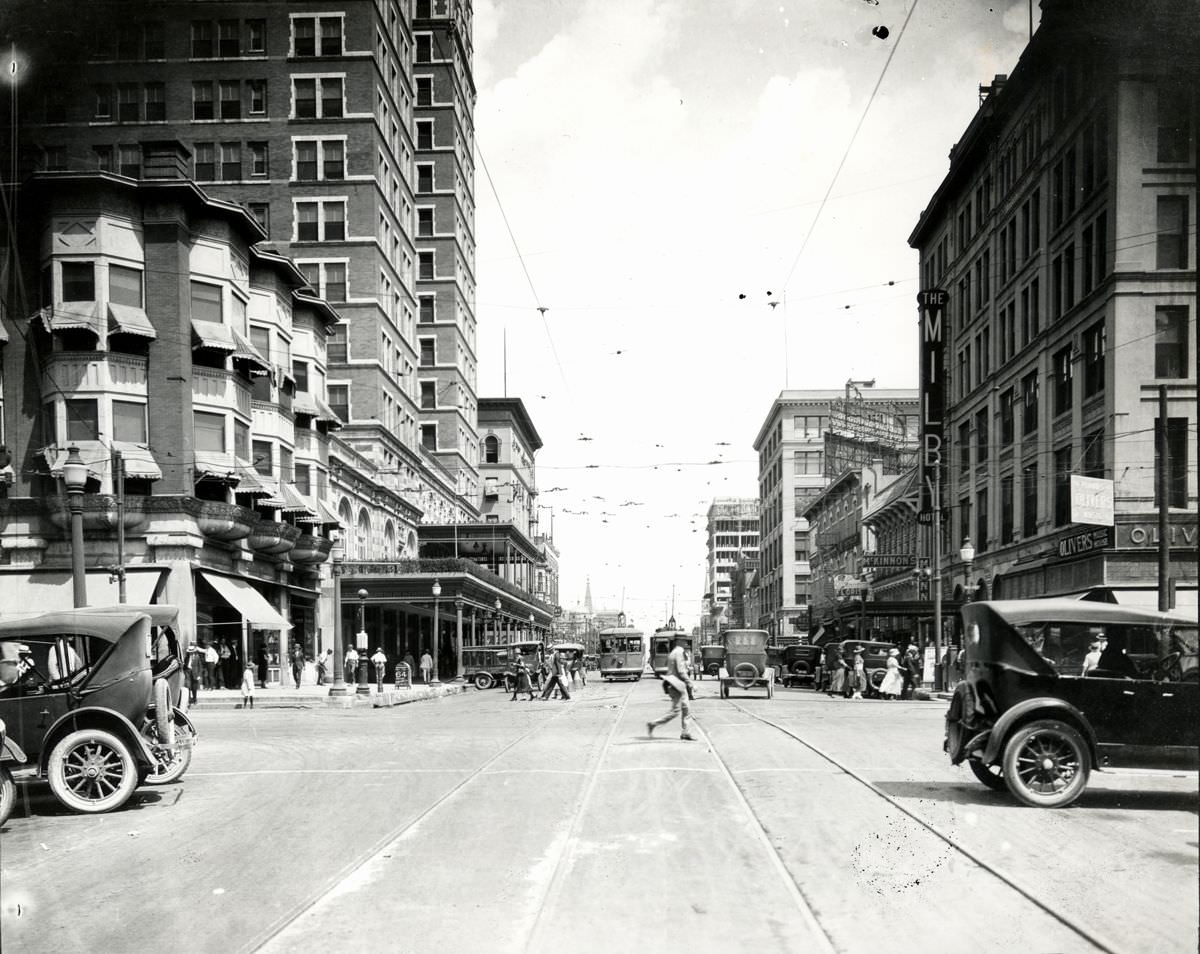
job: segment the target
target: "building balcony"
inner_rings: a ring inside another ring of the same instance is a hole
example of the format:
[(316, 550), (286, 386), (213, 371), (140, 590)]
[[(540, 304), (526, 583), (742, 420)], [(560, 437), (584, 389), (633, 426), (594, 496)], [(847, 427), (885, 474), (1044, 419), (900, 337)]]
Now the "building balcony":
[[(96, 494), (86, 493), (81, 495), (84, 532), (108, 532), (116, 529), (119, 522), (117, 496), (110, 494)], [(43, 506), (50, 523), (61, 530), (67, 530), (70, 526), (71, 514), (68, 494), (43, 498)], [(145, 519), (144, 506), (145, 498), (140, 496), (126, 496), (123, 523), (126, 531), (133, 531), (140, 528)]]
[(234, 372), (202, 367), (192, 367), (192, 396), (194, 406), (222, 411), (233, 408), (248, 421), (252, 418), (252, 403), (250, 386)]
[(217, 501), (210, 501), (188, 498), (185, 506), (193, 515), (202, 534), (212, 539), (225, 542), (235, 541), (247, 537), (260, 518), (255, 510)]
[(247, 542), (250, 547), (260, 553), (275, 556), (290, 552), (302, 535), (302, 530), (289, 524), (268, 520), (260, 519), (252, 526)]
[(309, 565), (323, 563), (328, 559), (332, 548), (332, 541), (326, 538), (308, 534), (300, 534), (289, 554), (289, 561), (295, 564), (304, 564)]
[(115, 353), (86, 351), (88, 352), (56, 352), (49, 356), (42, 379), (43, 398), (48, 399), (61, 392), (70, 396), (90, 392), (146, 397), (147, 393), (147, 357)]

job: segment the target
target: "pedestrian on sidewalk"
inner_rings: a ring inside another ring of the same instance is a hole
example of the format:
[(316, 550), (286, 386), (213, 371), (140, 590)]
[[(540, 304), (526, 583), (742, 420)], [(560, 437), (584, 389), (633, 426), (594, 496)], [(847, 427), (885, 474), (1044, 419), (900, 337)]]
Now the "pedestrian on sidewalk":
[(248, 660), (241, 679), (242, 708), (254, 709), (255, 668)]
[(332, 662), (332, 649), (327, 648), (324, 654), (319, 656), (316, 664), (317, 670), (317, 686), (324, 686), (326, 677), (329, 667)]
[(265, 645), (259, 648), (257, 655), (257, 666), (258, 686), (264, 690), (267, 686), (271, 657)]
[(671, 709), (667, 714), (654, 721), (647, 722), (647, 735), (652, 737), (655, 728), (671, 720), (678, 714), (681, 722), (681, 739), (691, 741), (695, 738), (688, 733), (687, 720), (689, 713), (688, 700), (693, 697), (692, 684), (688, 671), (687, 653), (685, 647), (684, 637), (674, 637), (673, 647), (667, 657), (666, 672), (662, 678), (671, 701)]
[(517, 654), (513, 667), (515, 673), (514, 688), (510, 701), (517, 701), (518, 696), (522, 693), (528, 693), (528, 701), (533, 701), (535, 697), (533, 691), (529, 668), (523, 657)]
[(863, 655), (864, 647), (859, 646), (854, 649), (852, 679), (852, 699), (862, 699), (866, 686), (865, 661)]
[(374, 666), (377, 685), (377, 692), (382, 693), (382, 685), (387, 663), (387, 658), (380, 646), (370, 658)]
[(901, 672), (898, 649), (894, 648), (889, 651), (886, 663), (886, 672), (879, 688), (880, 694), (886, 699), (899, 699), (904, 689), (904, 679)]
[(422, 674), (422, 682), (427, 685), (431, 683), (431, 675), (433, 667), (433, 660), (427, 647), (422, 652), (420, 660), (420, 667)]
[(834, 643), (829, 646), (828, 655), (830, 674), (830, 680), (827, 695), (834, 697), (838, 695), (845, 695), (845, 689), (847, 670), (847, 665), (843, 657), (839, 643)]
[(914, 644), (910, 644), (901, 662), (903, 682), (902, 698), (911, 699), (915, 697), (915, 688), (921, 683), (921, 664), (918, 647)]
[(299, 642), (293, 643), (292, 654), (292, 673), (295, 684), (295, 688), (299, 689), (301, 685), (305, 660), (305, 656), (303, 648)]
[(355, 646), (349, 646), (344, 657), (344, 667), (345, 681), (350, 684), (354, 684), (356, 680), (356, 672), (359, 658)]
[(219, 659), (219, 655), (211, 640), (205, 642), (204, 659), (204, 688), (210, 690), (216, 688), (216, 670)]
[(570, 696), (566, 683), (568, 669), (564, 653), (560, 650), (553, 654), (550, 661), (550, 674), (542, 693), (541, 700), (549, 700), (552, 692), (556, 691), (564, 701), (570, 701)]
[(216, 668), (217, 684), (218, 689), (233, 688), (233, 681), (230, 677), (229, 667), (232, 653), (227, 640), (221, 640), (218, 650), (218, 663)]

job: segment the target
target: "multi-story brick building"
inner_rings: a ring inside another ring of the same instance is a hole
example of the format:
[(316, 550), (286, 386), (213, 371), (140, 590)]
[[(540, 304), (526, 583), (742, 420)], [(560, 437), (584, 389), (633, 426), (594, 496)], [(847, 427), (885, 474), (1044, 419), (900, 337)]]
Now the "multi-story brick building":
[[(1196, 113), (1198, 23), (1192, 3), (1176, 2), (1148, 6), (1044, 0), (1042, 23), (1011, 74), (982, 87), (979, 110), (951, 152), (949, 172), (922, 214), (908, 242), (919, 251), (922, 286), (950, 292), (944, 339), (947, 406), (943, 424), (949, 453), (942, 480), (948, 591), (982, 596), (1015, 597), (1091, 592), (1100, 598), (1155, 603), (1159, 456), (1155, 435), (1162, 431), (1166, 443), (1171, 575), (1191, 592), (1180, 597), (1194, 606), (1196, 571)], [(1116, 526), (1099, 528), (1070, 522), (1070, 482), (1074, 474), (1112, 481)], [(975, 546), (974, 565), (964, 565), (957, 555), (966, 538)], [(1165, 422), (1158, 407), (1160, 387), (1167, 393)]]
[(733, 572), (741, 556), (757, 557), (759, 534), (759, 501), (755, 498), (715, 498), (707, 511), (706, 531), (707, 541), (705, 592), (710, 594), (714, 604), (728, 608), (732, 598), (731, 584)]
[(757, 626), (780, 636), (809, 632), (811, 622), (809, 609), (811, 581), (809, 525), (803, 514), (809, 502), (835, 477), (861, 460), (911, 451), (915, 441), (917, 414), (916, 390), (856, 389), (857, 382), (849, 382), (845, 390), (783, 390), (773, 404), (752, 445), (759, 454), (760, 560), (756, 584), (759, 612)]

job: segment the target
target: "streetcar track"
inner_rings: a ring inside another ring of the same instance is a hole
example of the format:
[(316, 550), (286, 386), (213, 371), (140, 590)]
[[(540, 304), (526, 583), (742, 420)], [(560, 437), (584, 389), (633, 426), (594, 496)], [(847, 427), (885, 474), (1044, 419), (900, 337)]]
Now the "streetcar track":
[[(881, 789), (854, 769), (844, 764), (814, 744), (804, 739), (794, 731), (746, 709), (733, 700), (726, 700), (735, 709), (754, 720), (773, 728), (797, 742), (836, 768), (838, 774), (844, 774), (862, 785), (957, 852), (1029, 901), (1036, 907), (1098, 949), (1109, 954), (1121, 954), (1121, 948), (1083, 925), (1073, 917), (1056, 909), (1042, 899), (1031, 889), (1012, 876), (986, 860), (939, 827)], [(730, 772), (730, 780), (736, 786), (736, 780)], [(762, 826), (755, 814), (755, 821)]]
[(304, 915), (341, 890), (362, 869), (381, 855), (390, 845), (411, 832), (473, 781), (488, 774), (487, 770), (515, 747), (545, 729), (572, 710), (578, 703), (572, 702), (553, 714), (552, 718), (532, 727), (501, 748), (490, 758), (485, 761), (409, 820), (394, 827), (324, 881), (323, 886), (310, 893), (309, 897), (295, 904), (238, 950), (248, 953), (261, 949)]

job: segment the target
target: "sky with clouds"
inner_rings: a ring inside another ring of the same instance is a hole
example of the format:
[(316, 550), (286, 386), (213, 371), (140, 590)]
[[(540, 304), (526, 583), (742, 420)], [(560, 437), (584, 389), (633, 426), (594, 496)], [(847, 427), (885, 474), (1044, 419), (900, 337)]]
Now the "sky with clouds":
[(580, 606), (589, 578), (595, 609), (623, 609), (642, 627), (662, 624), (674, 596), (676, 617), (689, 628), (698, 621), (704, 585), (705, 514), (713, 498), (757, 496), (756, 434), (782, 388), (842, 388), (848, 379), (876, 379), (878, 387), (916, 387), (917, 258), (906, 239), (948, 168), (948, 153), (976, 111), (979, 85), (1013, 69), (1028, 38), (1029, 2), (959, 0), (475, 0), (477, 318), (480, 395), (521, 396), (545, 445), (537, 456), (538, 485), (561, 557), (560, 604)]

